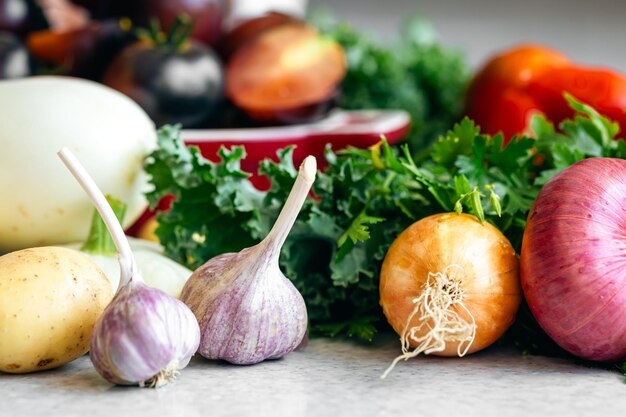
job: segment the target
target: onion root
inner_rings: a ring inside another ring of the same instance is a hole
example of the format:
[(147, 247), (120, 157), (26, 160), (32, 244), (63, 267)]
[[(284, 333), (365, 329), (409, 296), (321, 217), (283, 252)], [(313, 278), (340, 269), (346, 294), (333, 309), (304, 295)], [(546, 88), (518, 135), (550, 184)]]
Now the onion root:
[[(458, 342), (457, 351), (458, 357), (463, 357), (468, 351), (476, 337), (476, 323), (474, 317), (463, 302), (463, 290), (462, 285), (464, 272), (461, 266), (453, 264), (448, 266), (442, 271), (434, 273), (430, 271), (420, 295), (412, 300), (415, 306), (408, 317), (400, 338), (402, 346), (402, 354), (397, 357), (380, 378), (384, 379), (393, 369), (400, 360), (406, 360), (416, 357), (421, 353), (428, 354), (444, 351), (447, 343)], [(463, 319), (458, 313), (459, 308), (466, 313), (470, 321)], [(418, 325), (411, 326), (412, 320), (418, 316)], [(412, 343), (417, 347), (411, 350)]]

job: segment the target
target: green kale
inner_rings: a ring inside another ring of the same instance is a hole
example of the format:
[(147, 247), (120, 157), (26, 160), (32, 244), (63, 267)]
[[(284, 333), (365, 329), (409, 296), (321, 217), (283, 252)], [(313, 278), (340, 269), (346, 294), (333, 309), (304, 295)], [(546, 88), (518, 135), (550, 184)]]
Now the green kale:
[(453, 123), (461, 118), (463, 107), (463, 96), (471, 73), (462, 53), (437, 42), (437, 37), (432, 25), (420, 18), (411, 18), (402, 29), (398, 40), (382, 44), (359, 32), (347, 23), (339, 23), (327, 14), (317, 13), (312, 17), (312, 21), (322, 33), (338, 42), (345, 50), (347, 62), (347, 73), (342, 85), (342, 93), (339, 98), (339, 106), (348, 109), (404, 109), (411, 115), (412, 129), (408, 141), (413, 150), (421, 150)]

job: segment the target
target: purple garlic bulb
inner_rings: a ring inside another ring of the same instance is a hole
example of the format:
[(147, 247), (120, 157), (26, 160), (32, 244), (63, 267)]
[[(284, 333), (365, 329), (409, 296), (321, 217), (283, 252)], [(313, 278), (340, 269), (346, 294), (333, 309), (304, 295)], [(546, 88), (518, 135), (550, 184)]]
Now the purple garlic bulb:
[(208, 359), (221, 359), (236, 364), (248, 365), (284, 356), (297, 348), (305, 336), (307, 325), (307, 310), (302, 296), (290, 281), (281, 272), (279, 266), (280, 251), (314, 182), (316, 171), (315, 157), (309, 156), (301, 165), (298, 176), (287, 200), (273, 228), (263, 241), (238, 253), (228, 253), (214, 257), (194, 272), (183, 288), (181, 299), (194, 313), (199, 323), (201, 334), (199, 353)]
[(307, 326), (307, 310), (302, 296), (294, 286), (280, 271), (277, 263), (250, 270), (251, 260), (262, 256), (261, 248), (256, 246), (237, 253), (230, 253), (217, 256), (202, 266), (193, 274), (183, 290), (181, 298), (195, 314), (201, 327), (201, 342), (198, 352), (203, 356), (210, 359), (221, 359), (236, 364), (254, 364), (267, 359), (279, 358), (294, 350), (301, 342), (305, 334)]
[(184, 303), (160, 290), (146, 286), (140, 273), (129, 243), (120, 224), (105, 197), (84, 168), (69, 149), (64, 148), (59, 152), (59, 156), (89, 196), (105, 223), (117, 248), (121, 272), (120, 285), (115, 296), (95, 324), (90, 343), (90, 357), (98, 373), (112, 383), (126, 385), (138, 385), (144, 387), (158, 387), (169, 382), (177, 375), (178, 371), (186, 366), (199, 346), (200, 330), (194, 315)]
[(197, 320), (189, 308), (180, 301), (160, 290), (132, 281), (120, 289), (95, 325), (90, 346), (90, 358), (99, 374), (110, 382), (122, 385), (137, 385), (149, 387), (158, 387), (167, 383), (176, 377), (180, 369), (185, 368), (199, 347), (200, 335)]

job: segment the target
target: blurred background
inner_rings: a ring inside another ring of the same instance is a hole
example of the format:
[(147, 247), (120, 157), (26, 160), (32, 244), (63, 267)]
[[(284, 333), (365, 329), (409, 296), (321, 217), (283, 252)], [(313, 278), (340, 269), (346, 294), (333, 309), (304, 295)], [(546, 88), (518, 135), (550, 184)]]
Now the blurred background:
[(406, 16), (419, 13), (433, 22), (443, 42), (464, 49), (471, 65), (476, 66), (492, 53), (520, 42), (538, 42), (561, 50), (576, 60), (592, 65), (602, 65), (626, 72), (626, 57), (624, 45), (626, 38), (626, 26), (623, 21), (626, 14), (626, 1), (616, 0), (567, 0), (527, 0), (523, 1), (495, 0), (310, 0), (310, 7), (326, 7), (338, 16), (349, 21), (361, 29), (370, 30), (383, 38), (390, 38), (396, 33), (398, 27)]
[[(540, 112), (556, 122), (565, 119), (569, 110), (562, 93), (570, 93), (626, 126), (626, 56), (623, 52), (623, 41), (626, 37), (626, 0), (525, 0), (123, 0), (0, 0), (0, 79), (43, 74), (66, 75), (94, 80), (124, 93), (140, 105), (157, 126), (180, 123), (187, 129), (210, 129), (277, 126), (322, 121), (332, 110), (401, 109), (413, 120), (409, 139), (420, 149), (465, 114), (471, 117), (488, 133), (502, 132), (508, 137), (525, 131), (532, 114)], [(505, 53), (489, 62), (497, 52)]]

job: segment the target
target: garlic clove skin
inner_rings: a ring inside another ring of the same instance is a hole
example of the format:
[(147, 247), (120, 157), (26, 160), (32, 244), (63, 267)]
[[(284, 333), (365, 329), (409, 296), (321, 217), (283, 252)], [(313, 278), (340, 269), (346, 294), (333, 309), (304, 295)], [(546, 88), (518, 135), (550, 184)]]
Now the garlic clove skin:
[(132, 281), (120, 289), (96, 324), (92, 335), (90, 347), (90, 358), (99, 374), (111, 383), (123, 385), (136, 385), (150, 387), (160, 387), (175, 378), (179, 370), (185, 368), (200, 344), (200, 331), (195, 317), (183, 303), (160, 290), (149, 287), (140, 282)]
[(185, 367), (199, 346), (200, 330), (194, 315), (184, 303), (160, 290), (145, 285), (130, 244), (119, 221), (105, 196), (79, 161), (69, 149), (64, 148), (59, 151), (58, 155), (92, 201), (110, 234), (117, 251), (120, 268), (120, 285), (115, 296), (95, 324), (90, 342), (90, 358), (97, 371), (110, 382), (117, 384), (156, 387), (166, 384), (176, 377), (179, 370)]
[(210, 359), (222, 359), (235, 364), (250, 365), (269, 359), (279, 358), (296, 349), (304, 338), (307, 326), (307, 312), (303, 297), (294, 286), (281, 272), (279, 266), (280, 251), (309, 193), (317, 172), (316, 159), (310, 155), (302, 163), (292, 188), (270, 232), (259, 244), (238, 253), (223, 254), (210, 260), (194, 272), (183, 288), (180, 299), (188, 305), (199, 322), (201, 331), (200, 354)]
[(200, 326), (201, 340), (198, 352), (206, 358), (225, 360), (231, 363), (241, 365), (251, 365), (267, 359), (277, 359), (295, 350), (303, 340), (307, 327), (307, 312), (304, 299), (292, 283), (281, 272), (277, 262), (258, 263), (262, 251), (267, 250), (266, 245), (261, 244), (236, 253), (231, 253), (220, 255), (210, 260), (194, 272), (183, 289), (181, 299), (195, 314)]

